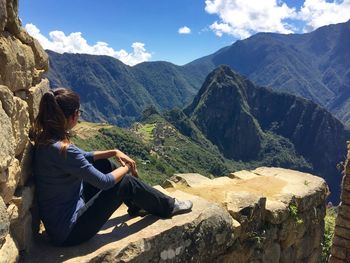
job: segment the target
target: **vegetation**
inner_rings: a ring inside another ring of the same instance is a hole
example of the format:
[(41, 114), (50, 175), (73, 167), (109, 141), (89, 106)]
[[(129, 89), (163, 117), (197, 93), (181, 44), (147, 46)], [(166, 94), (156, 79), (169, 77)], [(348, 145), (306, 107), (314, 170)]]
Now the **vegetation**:
[(293, 203), (290, 203), (288, 207), (290, 215), (291, 215), (294, 220), (295, 220), (296, 224), (302, 224), (304, 223), (302, 219), (300, 218), (298, 210), (297, 204)]
[(330, 254), (332, 244), (332, 240), (334, 235), (335, 223), (336, 215), (337, 217), (336, 207), (329, 207), (331, 208), (327, 208), (326, 212), (325, 221), (325, 226), (324, 239), (322, 243), (322, 263), (328, 263), (328, 261)]
[[(135, 159), (141, 178), (151, 184), (159, 184), (171, 176), (175, 173), (182, 173), (193, 172), (200, 173), (206, 176), (218, 176), (225, 175), (230, 171), (235, 171), (235, 164), (232, 162), (223, 158), (218, 152), (213, 152), (209, 149), (204, 148), (179, 133), (173, 126), (157, 115), (158, 116), (151, 116), (150, 120), (158, 120), (154, 123), (143, 123), (135, 124), (133, 128), (127, 129), (115, 127), (103, 128), (98, 129), (98, 132), (93, 132), (91, 137), (79, 136), (79, 133), (73, 138), (73, 142), (79, 147), (87, 151), (118, 148)], [(80, 126), (84, 125), (89, 129), (94, 129), (91, 123), (89, 128), (86, 123), (82, 123), (77, 126), (78, 131)], [(236, 168), (240, 169), (241, 165), (239, 163)]]

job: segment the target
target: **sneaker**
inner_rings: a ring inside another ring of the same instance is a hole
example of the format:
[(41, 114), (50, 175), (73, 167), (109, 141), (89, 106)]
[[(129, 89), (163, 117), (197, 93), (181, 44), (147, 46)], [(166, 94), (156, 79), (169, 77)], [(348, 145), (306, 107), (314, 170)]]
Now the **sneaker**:
[(182, 201), (177, 200), (179, 199), (175, 199), (174, 206), (172, 213), (172, 215), (183, 214), (183, 213), (187, 213), (191, 211), (193, 205), (192, 201), (188, 200)]

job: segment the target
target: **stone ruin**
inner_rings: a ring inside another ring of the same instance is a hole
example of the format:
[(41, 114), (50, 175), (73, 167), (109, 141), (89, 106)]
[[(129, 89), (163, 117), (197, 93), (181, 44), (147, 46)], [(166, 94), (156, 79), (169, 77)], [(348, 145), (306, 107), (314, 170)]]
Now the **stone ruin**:
[[(165, 220), (150, 216), (130, 218), (127, 214), (125, 206), (118, 209), (97, 235), (91, 240), (80, 246), (68, 248), (59, 248), (50, 246), (45, 232), (41, 231), (35, 240), (32, 233), (37, 233), (37, 218), (32, 217), (34, 186), (30, 178), (31, 172), (31, 156), (32, 146), (28, 138), (28, 134), (38, 110), (38, 105), (42, 95), (49, 89), (48, 80), (43, 78), (43, 74), (48, 68), (48, 56), (36, 40), (29, 36), (22, 27), (18, 15), (18, 0), (0, 0), (0, 169), (0, 262), (54, 262), (198, 262), (320, 262), (321, 244), (324, 229), (325, 199), (328, 193), (328, 188), (323, 179), (307, 174), (279, 168), (259, 168), (253, 171), (243, 171), (234, 173), (226, 177), (210, 179), (197, 174), (178, 174), (157, 188), (179, 199), (191, 199), (194, 203), (193, 211), (189, 214), (179, 215)], [(339, 259), (343, 254), (336, 252), (336, 247), (332, 250)], [(336, 232), (336, 237), (342, 237), (341, 232)], [(338, 219), (338, 228), (343, 227)]]
[(344, 170), (344, 174), (342, 182), (341, 202), (339, 206), (338, 215), (337, 215), (333, 241), (331, 252), (330, 263), (346, 263), (350, 262), (350, 149), (345, 163)]
[(258, 262), (271, 263), (278, 262), (285, 263), (302, 262), (315, 263), (321, 261), (321, 244), (324, 232), (325, 200), (328, 193), (328, 187), (322, 178), (299, 172), (286, 169), (262, 167), (252, 171), (242, 171), (233, 173), (229, 176), (210, 179), (199, 174), (177, 174), (156, 188), (176, 198), (193, 200), (194, 205), (191, 213), (175, 216), (170, 219), (162, 219), (150, 215), (132, 218), (127, 214), (125, 205), (119, 208), (96, 236), (84, 244), (74, 247), (58, 248), (48, 245), (47, 238), (43, 233), (41, 240), (35, 243), (29, 256), (24, 258), (23, 262), (216, 262), (234, 262), (239, 263)]

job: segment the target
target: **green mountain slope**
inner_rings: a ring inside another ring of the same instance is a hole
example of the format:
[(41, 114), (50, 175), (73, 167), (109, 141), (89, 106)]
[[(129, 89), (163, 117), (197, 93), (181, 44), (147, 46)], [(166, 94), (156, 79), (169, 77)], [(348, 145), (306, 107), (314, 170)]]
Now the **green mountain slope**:
[(97, 56), (82, 54), (59, 54), (51, 51), (47, 51), (50, 58), (50, 69), (47, 76), (49, 78), (52, 87), (57, 87), (62, 86), (71, 88), (80, 94), (85, 115), (83, 116), (85, 120), (97, 122), (106, 122), (122, 126), (127, 126), (140, 117), (141, 113), (146, 106), (153, 105), (160, 110), (170, 109), (174, 107), (182, 107), (189, 103), (199, 88), (201, 84), (196, 77), (192, 77), (192, 74), (180, 67), (167, 62), (155, 62), (143, 63), (130, 67), (111, 57), (105, 56)]
[(207, 176), (219, 176), (226, 175), (230, 172), (246, 168), (245, 164), (235, 163), (224, 158), (220, 152), (209, 141), (207, 149), (203, 147), (189, 138), (183, 135), (172, 125), (159, 115), (151, 115), (141, 123), (136, 123), (129, 129), (112, 126), (84, 122), (80, 123), (76, 129), (76, 134), (73, 140), (75, 144), (85, 150), (97, 150), (118, 148), (128, 154), (136, 160), (140, 176), (146, 181), (152, 184), (159, 184), (171, 176), (175, 173), (190, 173), (188, 172), (200, 173)]
[[(241, 160), (245, 162), (259, 161), (264, 164), (270, 161), (272, 165), (312, 172), (325, 178), (333, 193), (339, 193), (340, 175), (336, 168), (337, 164), (343, 160), (346, 153), (346, 142), (350, 137), (350, 132), (344, 128), (343, 124), (326, 111), (313, 102), (285, 93), (276, 92), (270, 89), (256, 86), (250, 81), (235, 73), (228, 66), (221, 66), (209, 74), (201, 89), (190, 106), (186, 107), (185, 112), (200, 131), (214, 144), (225, 157), (236, 161)], [(333, 195), (335, 200), (340, 197)]]

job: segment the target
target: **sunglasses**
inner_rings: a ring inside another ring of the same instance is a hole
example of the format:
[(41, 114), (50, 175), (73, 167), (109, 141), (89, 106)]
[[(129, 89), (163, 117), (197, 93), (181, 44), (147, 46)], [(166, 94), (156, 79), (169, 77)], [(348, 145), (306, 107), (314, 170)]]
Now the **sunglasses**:
[(78, 112), (80, 116), (81, 115), (83, 114), (83, 110), (77, 109), (79, 110), (76, 110), (77, 114)]

